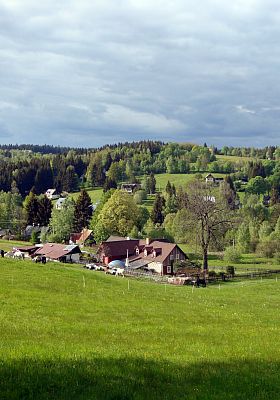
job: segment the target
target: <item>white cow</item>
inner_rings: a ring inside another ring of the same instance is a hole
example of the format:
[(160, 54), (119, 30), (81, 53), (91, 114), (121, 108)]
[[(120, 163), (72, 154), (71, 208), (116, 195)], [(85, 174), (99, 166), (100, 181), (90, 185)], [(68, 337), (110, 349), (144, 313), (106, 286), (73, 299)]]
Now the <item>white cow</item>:
[(21, 251), (17, 250), (16, 250), (13, 255), (14, 260), (15, 259), (19, 259), (23, 260), (24, 259), (24, 255)]

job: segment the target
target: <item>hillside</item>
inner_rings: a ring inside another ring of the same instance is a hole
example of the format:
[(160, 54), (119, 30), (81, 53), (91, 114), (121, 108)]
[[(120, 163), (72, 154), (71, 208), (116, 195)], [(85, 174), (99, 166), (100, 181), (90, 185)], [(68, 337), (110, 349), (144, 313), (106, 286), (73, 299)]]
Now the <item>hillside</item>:
[(220, 289), (216, 286), (205, 288), (175, 287), (110, 277), (100, 273), (83, 270), (79, 267), (57, 264), (35, 265), (27, 261), (0, 260), (1, 342), (0, 355), (1, 399), (144, 399), (261, 399), (278, 399), (280, 387), (279, 371), (280, 359), (278, 341), (280, 328), (280, 316), (277, 312), (280, 292), (279, 282), (268, 280), (223, 285)]

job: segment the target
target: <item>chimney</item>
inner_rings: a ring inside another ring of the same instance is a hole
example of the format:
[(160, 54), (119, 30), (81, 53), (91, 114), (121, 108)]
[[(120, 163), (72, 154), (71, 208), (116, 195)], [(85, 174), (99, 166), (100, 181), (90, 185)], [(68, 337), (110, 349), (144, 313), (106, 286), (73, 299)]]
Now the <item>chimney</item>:
[(146, 245), (149, 245), (150, 243), (150, 239), (148, 238), (146, 238)]

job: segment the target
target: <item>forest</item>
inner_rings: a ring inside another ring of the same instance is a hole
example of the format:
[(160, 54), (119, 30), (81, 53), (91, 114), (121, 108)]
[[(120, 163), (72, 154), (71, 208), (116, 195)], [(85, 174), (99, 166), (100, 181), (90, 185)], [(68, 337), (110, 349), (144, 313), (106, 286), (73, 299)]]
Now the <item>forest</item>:
[[(179, 243), (191, 243), (200, 246), (202, 253), (210, 250), (223, 251), (230, 260), (237, 260), (241, 253), (258, 252), (261, 256), (280, 258), (280, 147), (271, 146), (260, 149), (254, 148), (218, 147), (188, 143), (163, 143), (156, 140), (109, 145), (94, 149), (63, 148), (45, 145), (0, 145), (0, 228), (12, 232), (17, 239), (25, 239), (24, 232), (27, 225), (47, 227), (40, 238), (34, 234), (32, 240), (67, 242), (71, 232), (78, 232), (85, 227), (90, 227), (94, 234), (94, 242), (98, 243), (112, 234), (135, 237), (161, 237)], [(54, 202), (45, 196), (46, 189), (54, 188), (59, 195), (66, 198), (61, 209), (57, 209)], [(131, 195), (120, 190), (123, 183), (138, 183), (138, 190)], [(95, 189), (100, 190), (100, 197), (94, 208), (89, 193)], [(170, 177), (160, 188), (156, 181), (166, 176)], [(214, 178), (211, 185), (204, 180), (207, 175)], [(203, 212), (211, 215), (208, 221), (203, 220)], [(198, 210), (198, 204), (207, 206), (207, 210)]]

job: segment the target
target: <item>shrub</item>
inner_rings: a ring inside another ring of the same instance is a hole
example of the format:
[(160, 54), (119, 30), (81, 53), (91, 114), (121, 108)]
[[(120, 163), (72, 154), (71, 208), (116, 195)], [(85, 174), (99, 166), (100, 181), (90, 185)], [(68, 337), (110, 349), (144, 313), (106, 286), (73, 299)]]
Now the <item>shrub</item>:
[(224, 256), (223, 257), (225, 261), (230, 262), (239, 263), (241, 260), (241, 254), (239, 250), (237, 248), (233, 247), (227, 247), (224, 252)]
[(257, 247), (257, 253), (262, 257), (271, 258), (277, 253), (280, 251), (280, 246), (278, 241), (277, 241), (271, 240), (273, 241), (268, 241), (260, 242)]
[(228, 275), (233, 276), (235, 275), (235, 270), (234, 266), (227, 266), (227, 269), (226, 270)]

